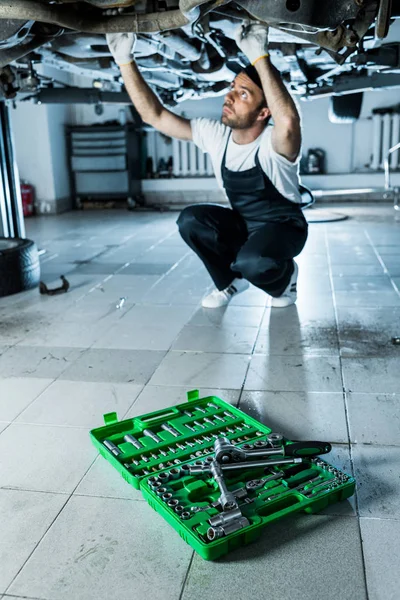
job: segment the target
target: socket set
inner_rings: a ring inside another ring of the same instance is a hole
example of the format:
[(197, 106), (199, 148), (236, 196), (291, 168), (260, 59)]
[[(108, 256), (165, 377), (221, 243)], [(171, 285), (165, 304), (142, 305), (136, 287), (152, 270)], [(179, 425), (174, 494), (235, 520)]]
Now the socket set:
[(188, 403), (119, 422), (115, 413), (104, 415), (106, 426), (92, 430), (90, 434), (93, 442), (103, 456), (114, 465), (128, 483), (141, 491), (145, 498), (204, 559), (213, 560), (258, 538), (264, 527), (273, 521), (298, 511), (317, 512), (329, 505), (349, 497), (354, 493), (355, 483), (354, 479), (324, 461), (320, 456), (328, 453), (332, 446), (327, 442), (292, 442), (279, 433), (274, 433), (263, 424), (214, 396), (200, 399), (198, 390), (188, 392)]

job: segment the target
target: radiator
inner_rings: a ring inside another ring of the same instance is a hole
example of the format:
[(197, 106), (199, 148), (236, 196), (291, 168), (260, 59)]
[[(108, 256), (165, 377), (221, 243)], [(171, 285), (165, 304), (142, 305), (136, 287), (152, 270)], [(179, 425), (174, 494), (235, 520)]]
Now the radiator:
[[(371, 166), (372, 170), (384, 169), (384, 162), (390, 148), (394, 146), (400, 142), (400, 114), (396, 113), (386, 113), (382, 114), (373, 114), (373, 146)], [(389, 161), (391, 170), (400, 170), (400, 150), (392, 153)]]
[(173, 139), (172, 142), (173, 169), (173, 173), (175, 177), (213, 177), (214, 174), (212, 164), (208, 154), (204, 154), (193, 142), (190, 142)]
[(173, 175), (178, 178), (189, 177), (214, 177), (213, 167), (209, 156), (198, 149), (193, 142), (182, 141), (173, 138), (171, 143), (167, 143), (165, 136), (153, 129), (145, 129), (148, 133), (146, 140), (147, 142), (147, 155), (152, 158), (153, 163), (155, 170), (161, 157), (167, 160), (171, 155), (173, 160)]

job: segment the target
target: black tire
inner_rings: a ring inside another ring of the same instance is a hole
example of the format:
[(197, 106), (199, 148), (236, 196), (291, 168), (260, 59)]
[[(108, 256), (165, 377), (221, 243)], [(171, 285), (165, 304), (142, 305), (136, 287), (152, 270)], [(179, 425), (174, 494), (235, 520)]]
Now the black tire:
[(38, 251), (36, 245), (33, 241), (26, 239), (0, 237), (0, 297), (6, 296), (21, 292), (38, 286), (40, 279), (40, 265)]
[(360, 116), (363, 98), (363, 92), (357, 92), (359, 93), (348, 94), (340, 96), (331, 96), (330, 108), (329, 111), (329, 120), (333, 123), (337, 123), (341, 124), (352, 123), (357, 120)]

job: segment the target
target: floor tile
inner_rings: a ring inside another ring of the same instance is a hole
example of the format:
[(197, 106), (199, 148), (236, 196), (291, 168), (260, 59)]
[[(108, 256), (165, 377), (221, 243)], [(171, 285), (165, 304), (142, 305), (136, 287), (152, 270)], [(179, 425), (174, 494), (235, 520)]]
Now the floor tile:
[(400, 306), (400, 298), (392, 288), (391, 290), (357, 292), (336, 292), (335, 294), (336, 302), (338, 307), (348, 307), (371, 308), (386, 306), (389, 307), (396, 307)]
[[(156, 411), (187, 402), (187, 392), (193, 388), (189, 386), (183, 387), (162, 386), (152, 385), (147, 385), (139, 395), (137, 399), (128, 412), (125, 418), (129, 418)], [(205, 388), (201, 387), (199, 391), (200, 393), (200, 398), (211, 396), (215, 396), (235, 406), (237, 405), (240, 393), (240, 389), (231, 389)]]
[(122, 269), (120, 273), (122, 275), (164, 275), (173, 267), (174, 263), (151, 263), (133, 262)]
[(0, 593), (5, 591), (12, 581), (68, 499), (66, 495), (16, 490), (0, 489), (0, 520), (1, 524), (0, 555), (1, 568), (0, 573)]
[(272, 594), (273, 600), (286, 600), (290, 598), (298, 598), (334, 600), (338, 598), (358, 600), (366, 600), (360, 539), (356, 519), (349, 517), (345, 518), (300, 515), (296, 518), (289, 518), (279, 523), (272, 524), (266, 529), (260, 541), (243, 548), (216, 562), (207, 562), (195, 555), (181, 600), (196, 600), (201, 597), (213, 597), (217, 588), (219, 600), (227, 600), (232, 597), (232, 589), (237, 599), (265, 600), (267, 594)]
[(234, 296), (230, 302), (230, 306), (259, 306), (264, 307), (268, 299), (268, 295), (263, 291), (256, 287), (250, 284), (250, 287), (244, 292)]
[(79, 348), (55, 347), (33, 347), (23, 346), (19, 347), (12, 347), (0, 357), (0, 378), (15, 377), (30, 377), (46, 379), (55, 379), (61, 375), (76, 360), (81, 357), (82, 352)]
[(350, 308), (340, 307), (338, 311), (339, 335), (339, 341), (341, 349), (341, 355), (345, 357), (360, 356), (371, 357), (394, 356), (398, 355), (398, 348), (392, 344), (391, 339), (397, 328), (400, 330), (400, 308), (388, 307), (384, 308), (380, 307), (364, 309), (361, 312), (359, 308)]
[(171, 306), (145, 306), (135, 306), (124, 315), (119, 323), (114, 326), (94, 343), (93, 348), (105, 348), (143, 350), (168, 350), (180, 331), (191, 316), (195, 308), (188, 306), (175, 307)]
[(353, 456), (359, 506), (359, 515), (365, 517), (376, 517), (400, 520), (400, 505), (398, 501), (400, 490), (400, 480), (398, 474), (398, 467), (400, 459), (400, 448), (391, 446), (363, 445), (353, 445)]
[(335, 322), (321, 323), (321, 322), (301, 324), (299, 321), (295, 324), (295, 319), (290, 319), (290, 323), (284, 319), (283, 315), (276, 315), (276, 311), (271, 311), (269, 322), (267, 327), (267, 320), (263, 319), (263, 326), (260, 331), (254, 351), (257, 354), (296, 355), (316, 355), (323, 356), (332, 355), (337, 356), (339, 351), (337, 330)]
[(192, 553), (190, 547), (186, 545), (164, 520), (160, 517), (144, 502), (132, 502), (124, 500), (83, 497), (73, 497), (10, 588), (9, 593), (21, 595), (27, 594), (53, 600), (96, 600), (100, 597), (109, 598), (132, 598), (132, 589), (137, 598), (149, 597), (153, 600), (178, 600)]
[(203, 386), (208, 387), (241, 389), (249, 363), (249, 357), (245, 355), (205, 353), (189, 353), (172, 351), (168, 353), (150, 380), (150, 385), (188, 386), (188, 390)]
[(342, 358), (343, 373), (346, 390), (352, 392), (381, 393), (398, 393), (400, 380), (399, 371), (399, 358), (395, 356), (384, 358)]
[(258, 332), (258, 328), (254, 327), (232, 326), (220, 328), (209, 326), (188, 326), (184, 327), (175, 341), (172, 346), (173, 350), (223, 353), (246, 354), (251, 354), (255, 343)]
[(80, 264), (75, 264), (76, 269), (78, 274), (98, 274), (107, 275), (112, 274), (122, 269), (125, 263), (105, 263), (101, 262), (91, 261), (91, 262)]
[(36, 379), (35, 378), (14, 378), (0, 379), (0, 420), (11, 421), (15, 418), (52, 383), (52, 379)]
[(104, 425), (103, 414), (116, 411), (120, 419), (124, 417), (142, 389), (142, 385), (75, 381), (64, 381), (58, 380), (51, 385), (24, 411), (17, 417), (16, 422), (37, 424), (82, 427), (86, 429)]
[(196, 325), (203, 325), (217, 327), (234, 326), (257, 327), (260, 325), (264, 312), (264, 308), (256, 306), (229, 306), (217, 309), (199, 309), (189, 323), (191, 326)]
[(33, 346), (52, 347), (55, 339), (60, 346), (74, 348), (89, 348), (106, 331), (113, 327), (113, 321), (109, 319), (98, 319), (95, 321), (78, 322), (77, 318), (72, 318), (70, 313), (67, 320), (60, 319), (43, 329), (39, 329), (31, 332), (17, 345), (24, 346)]
[(368, 277), (362, 276), (346, 276), (337, 278), (333, 278), (333, 284), (335, 292), (362, 292), (375, 291), (377, 292), (392, 291), (392, 286), (389, 277), (383, 275), (381, 276)]
[(330, 442), (347, 443), (348, 439), (344, 403), (342, 393), (294, 392), (254, 392), (244, 391), (240, 400), (240, 409), (256, 419), (264, 423), (274, 431), (283, 433), (288, 439), (297, 440), (305, 440), (309, 439), (326, 440)]
[(0, 436), (0, 456), (8, 458), (0, 463), (0, 478), (1, 486), (10, 488), (50, 492), (71, 493), (93, 461), (96, 455), (96, 450), (91, 444), (88, 430), (74, 428), (31, 425), (12, 423)]
[(61, 379), (76, 381), (96, 381), (101, 382), (146, 384), (164, 357), (165, 352), (130, 350), (102, 349), (89, 349), (83, 355), (62, 374)]
[(0, 421), (0, 433), (6, 429), (10, 424), (10, 422), (6, 422)]
[(7, 345), (11, 346), (21, 341), (32, 332), (36, 331), (39, 329), (46, 329), (51, 323), (51, 318), (47, 315), (38, 315), (34, 313), (26, 311), (22, 311), (14, 312), (15, 306), (11, 313), (10, 307), (8, 313), (3, 313), (6, 315), (1, 319), (0, 340), (3, 346)]
[(355, 276), (358, 277), (365, 277), (365, 278), (382, 276), (384, 272), (382, 265), (378, 264), (368, 265), (360, 265), (346, 264), (338, 265), (332, 264), (332, 275), (335, 283), (338, 278), (342, 277), (346, 278)]
[(135, 489), (125, 481), (117, 470), (100, 455), (85, 475), (77, 487), (74, 493), (76, 495), (116, 498), (138, 501), (144, 501), (143, 495), (140, 491)]
[(129, 302), (136, 303), (140, 302), (145, 294), (159, 279), (159, 275), (129, 275), (131, 276), (117, 274), (108, 280), (104, 282), (92, 292), (94, 296), (109, 302), (113, 305), (117, 303), (120, 297), (126, 297)]
[(397, 600), (399, 596), (400, 549), (399, 545), (400, 533), (400, 521), (362, 518), (360, 521), (364, 555), (368, 593), (369, 600)]
[(400, 445), (400, 394), (366, 394), (352, 393), (348, 395), (347, 408), (349, 417), (351, 442), (355, 443), (364, 444), (382, 444), (394, 446)]
[(244, 388), (246, 390), (254, 390), (316, 392), (342, 392), (339, 359), (335, 357), (299, 356), (254, 355), (251, 361)]

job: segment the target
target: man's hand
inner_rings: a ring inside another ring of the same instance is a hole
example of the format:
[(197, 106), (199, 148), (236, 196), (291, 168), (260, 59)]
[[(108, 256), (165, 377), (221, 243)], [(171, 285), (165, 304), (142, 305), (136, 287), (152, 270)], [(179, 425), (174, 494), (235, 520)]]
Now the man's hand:
[(121, 66), (129, 64), (133, 62), (133, 54), (137, 36), (133, 33), (115, 33), (113, 34), (106, 34), (106, 39), (111, 53), (117, 65)]
[(240, 26), (236, 29), (235, 39), (239, 48), (248, 58), (252, 65), (260, 58), (268, 55), (268, 26), (260, 23), (256, 23), (249, 20), (244, 20)]

